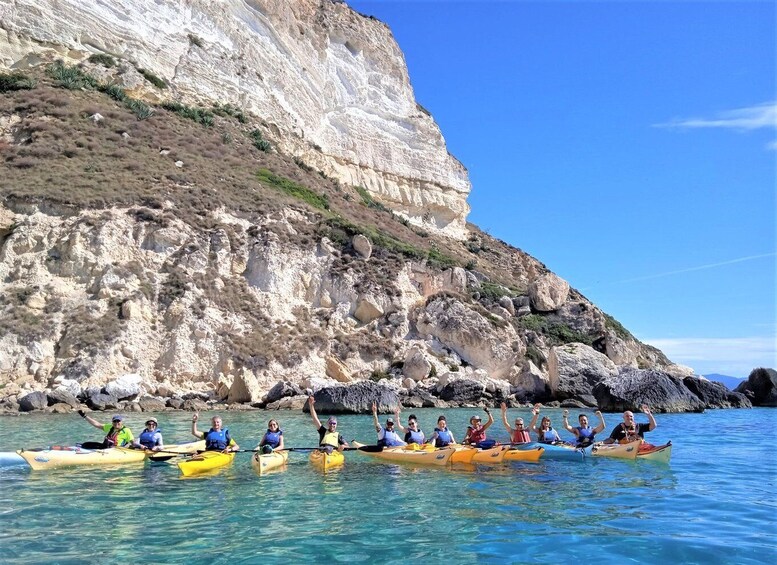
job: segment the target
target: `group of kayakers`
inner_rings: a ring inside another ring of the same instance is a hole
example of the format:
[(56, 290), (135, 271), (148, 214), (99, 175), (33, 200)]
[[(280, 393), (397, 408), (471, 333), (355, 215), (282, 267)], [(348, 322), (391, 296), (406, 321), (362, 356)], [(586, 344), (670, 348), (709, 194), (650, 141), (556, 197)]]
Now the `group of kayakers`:
[[(435, 447), (443, 447), (457, 443), (452, 433), (448, 428), (445, 416), (441, 415), (433, 432), (427, 439), (419, 424), (417, 417), (412, 413), (408, 418), (407, 427), (402, 426), (399, 407), (395, 410), (394, 417), (386, 418), (385, 427), (378, 421), (377, 404), (372, 402), (372, 412), (378, 446), (389, 447), (404, 446), (410, 444), (430, 444)], [(156, 418), (149, 418), (145, 423), (145, 428), (137, 440), (125, 425), (121, 415), (114, 415), (110, 424), (102, 424), (80, 409), (79, 414), (93, 426), (102, 430), (106, 435), (102, 442), (84, 442), (81, 447), (89, 449), (102, 449), (114, 447), (127, 447), (157, 451), (164, 450), (162, 435)], [(512, 427), (508, 421), (506, 403), (501, 403), (502, 424), (510, 435), (510, 440), (512, 444), (528, 443), (532, 441), (530, 431), (535, 434), (539, 443), (553, 444), (563, 441), (547, 416), (543, 416), (538, 427), (541, 405), (536, 403), (532, 409), (533, 417), (527, 429), (522, 418), (517, 416)], [(623, 412), (623, 421), (616, 426), (604, 443), (628, 443), (643, 439), (645, 433), (654, 430), (657, 426), (654, 416), (647, 406), (643, 405), (641, 409), (648, 419), (647, 423), (636, 423), (632, 411)], [(206, 433), (197, 429), (198, 413), (192, 416), (191, 434), (204, 441), (206, 450), (227, 452), (239, 451), (239, 447), (219, 416), (211, 417), (211, 428)], [(337, 429), (337, 419), (333, 416), (328, 418), (325, 427), (319, 419), (315, 407), (315, 399), (310, 395), (308, 402), (311, 418), (319, 436), (319, 447), (329, 450), (341, 450), (349, 446)], [(578, 426), (571, 426), (568, 421), (569, 411), (564, 409), (562, 419), (564, 428), (575, 436), (571, 443), (578, 447), (587, 447), (595, 442), (595, 436), (605, 429), (605, 419), (600, 411), (593, 412), (600, 422), (594, 427), (589, 426), (588, 416), (581, 413), (578, 417)], [(487, 438), (486, 432), (495, 420), (489, 408), (484, 408), (488, 419), (484, 425), (480, 416), (474, 414), (469, 420), (463, 444), (485, 449), (493, 447), (498, 442)], [(258, 447), (265, 454), (285, 449), (283, 433), (276, 419), (271, 419)]]

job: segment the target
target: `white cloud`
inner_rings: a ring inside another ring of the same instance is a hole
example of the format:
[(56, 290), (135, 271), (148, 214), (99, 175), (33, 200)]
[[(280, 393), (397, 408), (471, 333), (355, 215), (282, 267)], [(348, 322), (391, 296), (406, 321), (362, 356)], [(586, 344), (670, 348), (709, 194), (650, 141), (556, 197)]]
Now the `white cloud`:
[(747, 337), (745, 338), (649, 338), (640, 340), (661, 349), (673, 362), (692, 367), (697, 374), (719, 373), (737, 377), (746, 377), (753, 368), (760, 367), (777, 368), (777, 337)]
[(720, 112), (712, 118), (679, 118), (666, 123), (656, 124), (657, 127), (692, 128), (726, 128), (744, 130), (750, 130), (764, 128), (777, 128), (777, 102), (770, 102), (758, 105)]

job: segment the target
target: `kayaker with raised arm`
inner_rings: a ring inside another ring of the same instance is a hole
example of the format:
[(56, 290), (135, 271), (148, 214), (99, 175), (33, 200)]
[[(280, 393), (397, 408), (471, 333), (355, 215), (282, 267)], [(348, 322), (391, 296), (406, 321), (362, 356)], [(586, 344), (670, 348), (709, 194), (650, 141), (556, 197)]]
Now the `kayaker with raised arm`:
[(377, 415), (377, 407), (376, 402), (372, 402), (372, 413), (373, 415), (375, 428), (378, 435), (378, 441), (377, 445), (387, 447), (394, 447), (405, 446), (408, 444), (400, 438), (394, 427), (395, 424), (393, 418), (387, 418), (385, 430), (379, 423)]
[(164, 446), (161, 431), (158, 427), (158, 422), (156, 418), (152, 417), (145, 422), (145, 428), (138, 437), (137, 441), (133, 442), (133, 447), (156, 451), (162, 450)]
[(284, 443), (283, 432), (280, 428), (277, 420), (271, 419), (268, 423), (268, 427), (259, 445), (263, 453), (267, 454), (284, 449)]
[(604, 442), (605, 444), (620, 443), (628, 443), (632, 441), (640, 440), (644, 439), (644, 433), (652, 431), (657, 427), (656, 421), (647, 405), (643, 404), (641, 410), (648, 418), (648, 423), (641, 423), (637, 424), (634, 419), (634, 414), (630, 411), (623, 412), (623, 422), (619, 423), (612, 431), (609, 437)]
[(212, 426), (208, 432), (199, 432), (197, 428), (198, 412), (192, 416), (192, 421), (191, 434), (200, 439), (204, 439), (206, 444), (206, 451), (220, 451), (226, 453), (239, 450), (239, 446), (230, 435), (228, 428), (224, 428), (222, 420), (220, 416), (216, 416), (212, 417), (211, 422)]
[(568, 420), (569, 410), (564, 410), (562, 417), (562, 422), (565, 429), (576, 436), (576, 440), (575, 447), (587, 447), (595, 442), (595, 434), (602, 432), (605, 428), (606, 424), (601, 411), (597, 410), (594, 414), (599, 418), (599, 424), (594, 428), (590, 428), (587, 416), (581, 413), (578, 417), (579, 426), (575, 427), (570, 426)]
[(83, 410), (78, 410), (79, 415), (94, 427), (102, 430), (106, 435), (102, 442), (85, 442), (79, 445), (83, 449), (104, 449), (116, 447), (130, 447), (134, 441), (134, 437), (130, 429), (124, 426), (122, 415), (114, 415), (110, 424), (102, 424), (86, 414)]
[(516, 428), (513, 428), (509, 425), (507, 417), (507, 408), (506, 403), (502, 402), (501, 404), (502, 422), (505, 428), (510, 435), (511, 443), (515, 444), (528, 443), (532, 441), (529, 433), (525, 427), (523, 418), (517, 417), (514, 422)]
[(322, 425), (318, 417), (314, 406), (315, 400), (311, 395), (308, 400), (310, 413), (314, 424), (319, 434), (319, 446), (328, 448), (334, 450), (342, 451), (345, 447), (349, 447), (348, 443), (344, 440), (337, 430), (337, 419), (333, 416), (328, 418), (326, 428)]
[(402, 426), (400, 416), (400, 410), (398, 406), (395, 412), (396, 422), (398, 427), (401, 432), (404, 432), (404, 441), (408, 444), (414, 444), (423, 445), (426, 440), (425, 435), (418, 426), (417, 417), (413, 414), (410, 415), (408, 419), (408, 424), (406, 428)]
[(546, 416), (541, 419), (540, 427), (536, 428), (536, 422), (539, 417), (541, 404), (534, 404), (532, 411), (533, 417), (530, 423), (530, 429), (538, 434), (538, 442), (550, 444), (562, 441), (558, 433), (552, 427), (550, 418)]
[(482, 420), (480, 416), (474, 415), (470, 418), (470, 424), (467, 428), (466, 436), (463, 442), (466, 445), (471, 445), (480, 448), (491, 448), (496, 444), (496, 440), (488, 440), (486, 437), (486, 430), (493, 424), (494, 420), (489, 408), (484, 408), (488, 418), (486, 423), (481, 425)]
[(455, 444), (456, 442), (452, 432), (447, 427), (447, 422), (445, 416), (440, 415), (438, 419), (437, 424), (432, 435), (429, 438), (428, 443), (436, 447), (445, 447), (451, 444)]

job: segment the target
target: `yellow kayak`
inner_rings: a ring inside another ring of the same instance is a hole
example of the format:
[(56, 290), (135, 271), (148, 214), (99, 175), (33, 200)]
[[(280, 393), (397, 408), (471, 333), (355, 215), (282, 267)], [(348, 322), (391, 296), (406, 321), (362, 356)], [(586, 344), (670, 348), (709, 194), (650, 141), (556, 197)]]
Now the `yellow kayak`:
[(184, 476), (189, 476), (220, 468), (231, 464), (235, 456), (235, 452), (225, 453), (218, 451), (206, 451), (176, 463)]
[(455, 448), (455, 452), (451, 457), (449, 461), (451, 463), (459, 463), (470, 464), (477, 451), (476, 448), (471, 447), (458, 444), (451, 444), (450, 446)]
[(543, 447), (536, 447), (538, 448), (524, 450), (514, 449), (509, 449), (505, 452), (504, 461), (514, 461), (537, 462), (545, 451)]
[(145, 451), (147, 459), (152, 462), (162, 462), (167, 461), (176, 456), (188, 454), (194, 454), (201, 451), (205, 451), (205, 443), (204, 439), (199, 441), (165, 446), (161, 451)]
[(605, 457), (632, 460), (636, 459), (641, 441), (637, 441), (627, 444), (611, 444), (595, 443), (590, 449), (590, 454), (595, 457)]
[(20, 450), (16, 452), (35, 470), (43, 470), (61, 467), (88, 465), (113, 465), (131, 463), (139, 463), (145, 460), (146, 456), (145, 451), (116, 447), (116, 448), (92, 450), (75, 447), (61, 447), (54, 449)]
[(450, 463), (501, 463), (507, 450), (507, 446), (498, 445), (488, 449), (482, 449), (470, 446), (460, 445), (456, 445), (456, 451), (450, 459)]
[(284, 450), (282, 451), (278, 451), (268, 454), (254, 453), (251, 462), (252, 466), (256, 472), (261, 475), (271, 470), (279, 468), (285, 465), (288, 459), (288, 451)]
[[(425, 449), (409, 450), (404, 447), (390, 447), (385, 448), (381, 451), (361, 450), (364, 454), (386, 461), (397, 463), (408, 463), (443, 466), (447, 464), (455, 451), (454, 447), (448, 447), (437, 450), (430, 451)], [(366, 447), (373, 447), (364, 445), (354, 441), (352, 445), (357, 448)]]
[(339, 451), (335, 450), (330, 454), (323, 450), (313, 450), (309, 456), (309, 460), (312, 465), (318, 469), (325, 472), (335, 467), (343, 465), (345, 461), (343, 453)]

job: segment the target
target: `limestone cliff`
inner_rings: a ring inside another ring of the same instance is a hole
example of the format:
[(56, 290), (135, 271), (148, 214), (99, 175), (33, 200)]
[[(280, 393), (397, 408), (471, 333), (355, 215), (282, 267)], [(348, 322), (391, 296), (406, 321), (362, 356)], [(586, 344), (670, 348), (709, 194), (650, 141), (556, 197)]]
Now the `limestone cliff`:
[[(344, 4), (318, 0), (187, 0), (100, 2), (85, 0), (0, 0), (0, 66), (21, 70), (58, 57), (69, 63), (80, 62), (95, 54), (108, 54), (132, 64), (110, 78), (146, 100), (157, 101), (173, 98), (188, 103), (228, 103), (253, 113), (268, 124), (277, 148), (348, 184), (362, 186), (410, 222), (455, 238), (464, 238), (470, 186), (465, 168), (446, 151), (444, 139), (431, 116), (416, 103), (403, 56), (387, 26), (377, 20), (356, 13)], [(136, 73), (136, 69), (163, 81), (159, 89)]]

